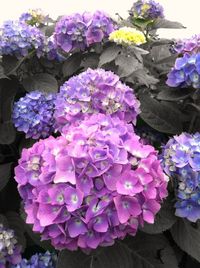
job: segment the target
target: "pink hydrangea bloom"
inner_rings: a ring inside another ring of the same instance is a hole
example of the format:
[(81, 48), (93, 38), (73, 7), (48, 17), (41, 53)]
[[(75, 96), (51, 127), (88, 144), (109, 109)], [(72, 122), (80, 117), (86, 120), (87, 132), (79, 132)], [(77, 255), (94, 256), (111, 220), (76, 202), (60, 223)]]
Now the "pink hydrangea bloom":
[(163, 172), (155, 150), (152, 146), (142, 144), (139, 137), (133, 131), (132, 126), (119, 119), (101, 114), (96, 114), (81, 122), (79, 126), (72, 125), (63, 136), (56, 138), (51, 137), (45, 140), (41, 140), (28, 149), (24, 149), (19, 164), (15, 169), (15, 176), (20, 194), (24, 201), (27, 218), (27, 223), (33, 224), (33, 230), (41, 233), (43, 240), (50, 239), (55, 248), (75, 250), (79, 248), (86, 250), (94, 249), (100, 246), (112, 245), (117, 238), (122, 239), (128, 234), (135, 235), (139, 225), (143, 225), (144, 221), (153, 224), (155, 215), (159, 211), (161, 202), (167, 195), (167, 179)]

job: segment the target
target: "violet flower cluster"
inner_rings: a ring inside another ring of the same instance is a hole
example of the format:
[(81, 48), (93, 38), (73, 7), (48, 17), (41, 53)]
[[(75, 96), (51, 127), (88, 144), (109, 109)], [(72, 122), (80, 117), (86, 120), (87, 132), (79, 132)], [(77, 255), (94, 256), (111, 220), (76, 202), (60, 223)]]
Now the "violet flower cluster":
[(49, 20), (49, 16), (44, 13), (41, 9), (31, 9), (26, 12), (21, 14), (20, 18), (18, 19), (22, 22), (33, 26), (42, 26), (46, 24), (47, 24), (48, 20)]
[(86, 12), (82, 14), (77, 13), (63, 17), (57, 22), (54, 35), (56, 44), (62, 51), (67, 52), (72, 52), (76, 50), (84, 50), (92, 44), (100, 42), (104, 39), (109, 37), (109, 35), (112, 31), (116, 29), (116, 25), (112, 19), (108, 15), (101, 11), (97, 11), (93, 13)]
[(29, 260), (25, 259), (22, 259), (22, 260), (19, 264), (10, 266), (9, 268), (56, 268), (57, 255), (55, 253), (51, 253), (47, 251), (47, 252), (43, 254), (43, 253), (36, 254), (32, 256)]
[(175, 205), (176, 211), (176, 215), (180, 217), (185, 218), (192, 222), (196, 222), (200, 217), (200, 133), (193, 134), (183, 133), (179, 136), (175, 136), (169, 140), (164, 149), (162, 159), (163, 157), (163, 164), (165, 172), (172, 178), (176, 187), (175, 194), (176, 192), (176, 201)]
[(17, 242), (17, 240), (15, 236), (14, 231), (5, 227), (1, 224), (0, 225), (0, 268), (7, 268), (8, 266), (13, 264), (14, 265), (20, 263), (21, 259), (21, 247)]
[(176, 41), (176, 42), (173, 47), (173, 52), (180, 54), (189, 53), (196, 53), (200, 52), (200, 35), (196, 35), (190, 38), (185, 39)]
[(138, 18), (146, 20), (155, 20), (159, 18), (164, 18), (164, 10), (161, 4), (153, 0), (138, 0), (138, 1), (134, 3), (132, 8), (130, 11), (130, 15), (134, 18)]
[(0, 29), (0, 56), (4, 55), (8, 55), (15, 56), (19, 58), (26, 56), (31, 52), (35, 50), (37, 54), (38, 57), (40, 57), (44, 48), (44, 40), (45, 38), (43, 34), (39, 29), (34, 26), (26, 25), (28, 24), (18, 21), (6, 21)]
[(101, 69), (91, 70), (93, 69), (88, 69), (88, 70), (76, 76), (74, 76), (64, 83), (59, 92), (55, 104), (55, 114), (54, 114), (58, 130), (62, 130), (62, 126), (67, 128), (70, 124), (77, 124), (89, 114), (100, 113), (110, 114), (119, 117), (127, 122), (131, 122), (136, 123), (136, 117), (140, 111), (139, 109), (140, 103), (136, 98), (131, 88), (120, 82), (119, 77), (112, 72)]
[(168, 75), (168, 78), (166, 82), (168, 86), (173, 87), (187, 87), (200, 88), (200, 53), (189, 55), (191, 54), (186, 53), (181, 57), (177, 58), (174, 66)]
[(23, 199), (27, 218), (26, 222), (33, 225), (33, 230), (41, 233), (43, 240), (50, 239), (54, 248), (75, 250), (79, 247), (84, 250), (90, 250), (101, 246), (112, 245), (117, 238), (122, 239), (128, 234), (135, 235), (139, 225), (143, 225), (144, 221), (153, 224), (155, 214), (159, 211), (161, 200), (167, 196), (167, 179), (163, 172), (155, 149), (149, 145), (143, 145), (133, 131), (133, 127), (122, 120), (98, 113), (82, 121), (79, 126), (72, 125), (63, 136), (56, 138), (52, 137), (35, 143), (32, 148), (24, 149), (18, 165), (15, 169), (15, 178), (18, 184), (18, 190)]
[(44, 138), (48, 137), (54, 130), (54, 119), (53, 115), (55, 106), (55, 101), (56, 95), (52, 93), (44, 93), (36, 90), (26, 94), (26, 95), (18, 100), (14, 105), (13, 112), (12, 116), (13, 122), (18, 131), (22, 131), (22, 132), (26, 133), (26, 138), (30, 138), (37, 139), (41, 137)]

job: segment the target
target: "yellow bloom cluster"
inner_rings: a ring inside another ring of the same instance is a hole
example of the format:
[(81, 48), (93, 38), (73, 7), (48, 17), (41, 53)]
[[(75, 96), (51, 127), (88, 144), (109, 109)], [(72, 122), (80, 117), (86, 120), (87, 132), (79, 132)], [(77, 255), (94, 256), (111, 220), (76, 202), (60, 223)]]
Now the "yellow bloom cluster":
[(47, 14), (46, 16), (43, 11), (40, 9), (29, 9), (28, 13), (30, 14), (32, 18), (29, 18), (31, 19), (27, 21), (29, 25), (30, 24), (32, 25), (39, 24), (44, 24), (47, 18)]
[(127, 46), (128, 45), (140, 45), (146, 42), (146, 39), (143, 33), (133, 28), (129, 27), (123, 27), (111, 33), (109, 37), (109, 40), (115, 42), (115, 43)]

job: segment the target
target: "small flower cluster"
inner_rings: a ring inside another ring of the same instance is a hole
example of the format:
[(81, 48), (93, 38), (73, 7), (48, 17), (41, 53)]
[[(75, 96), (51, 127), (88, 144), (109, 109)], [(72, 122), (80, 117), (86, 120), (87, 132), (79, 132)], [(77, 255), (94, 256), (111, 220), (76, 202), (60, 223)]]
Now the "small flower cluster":
[(172, 177), (173, 180), (176, 187), (176, 198), (177, 200), (175, 204), (176, 210), (176, 215), (180, 217), (186, 218), (192, 222), (196, 222), (200, 217), (200, 133), (192, 134), (182, 133), (182, 134), (171, 139), (168, 142), (164, 148), (163, 153), (163, 163), (164, 169), (168, 175)]
[(20, 21), (29, 25), (34, 26), (40, 26), (44, 25), (48, 22), (49, 16), (45, 14), (44, 13), (41, 9), (31, 9), (24, 13), (20, 15), (19, 21)]
[(155, 214), (159, 211), (161, 200), (167, 196), (167, 179), (163, 172), (155, 150), (152, 146), (140, 143), (138, 136), (134, 134), (132, 127), (122, 120), (99, 113), (84, 120), (77, 126), (72, 125), (63, 136), (56, 138), (51, 137), (34, 144), (32, 148), (24, 149), (19, 164), (15, 169), (15, 176), (20, 194), (24, 201), (27, 218), (27, 223), (33, 224), (33, 230), (41, 233), (44, 240), (50, 239), (55, 248), (75, 250), (79, 247), (85, 250), (95, 249), (99, 246), (112, 245), (117, 238), (122, 239), (128, 234), (135, 235), (139, 225), (143, 225), (143, 222), (153, 223)]
[(164, 18), (164, 10), (160, 3), (158, 3), (153, 0), (137, 0), (139, 1), (135, 2), (130, 12), (130, 15), (134, 18), (138, 18), (146, 20), (155, 20), (159, 18)]
[(187, 87), (200, 88), (200, 53), (189, 55), (191, 54), (186, 53), (181, 57), (177, 58), (174, 66), (168, 75), (168, 78), (166, 82), (168, 86), (173, 87)]
[(21, 259), (21, 247), (18, 243), (13, 230), (6, 228), (1, 224), (0, 225), (0, 268), (7, 268), (8, 266), (13, 264), (14, 265), (20, 263)]
[(65, 57), (58, 52), (58, 49), (56, 44), (54, 40), (54, 36), (53, 35), (51, 36), (50, 37), (46, 39), (46, 42), (43, 55), (44, 57), (48, 57), (46, 58), (51, 61), (51, 60), (55, 60), (56, 61), (61, 62), (65, 60)]
[(129, 27), (123, 27), (111, 33), (109, 37), (109, 40), (121, 45), (126, 46), (136, 45), (140, 45), (146, 42), (146, 39), (143, 33), (133, 28)]
[(136, 98), (131, 88), (120, 82), (119, 77), (112, 72), (101, 69), (91, 70), (93, 69), (88, 69), (88, 70), (80, 74), (69, 79), (61, 88), (55, 103), (55, 117), (58, 129), (61, 130), (63, 126), (68, 127), (69, 124), (77, 124), (89, 114), (96, 113), (103, 113), (117, 116), (126, 121), (136, 123), (136, 118), (139, 112), (140, 103)]
[(67, 16), (61, 18), (56, 25), (54, 35), (56, 44), (61, 51), (68, 52), (72, 52), (76, 50), (84, 50), (92, 44), (100, 42), (104, 39), (109, 37), (109, 35), (114, 29), (115, 31), (116, 26), (113, 20), (105, 13), (97, 10), (94, 14), (86, 12), (82, 14), (77, 13)]
[(51, 268), (56, 268), (57, 255), (55, 253), (51, 253), (47, 251), (47, 252), (43, 254), (41, 253), (33, 255), (30, 259), (31, 260), (23, 259), (22, 260), (19, 264), (10, 266), (9, 268), (46, 268), (44, 267)]
[(28, 24), (18, 21), (6, 21), (0, 29), (0, 56), (5, 55), (10, 55), (15, 56), (18, 58), (23, 57), (28, 55), (31, 51), (36, 50), (37, 56), (39, 57), (42, 55), (44, 47), (44, 39), (45, 39), (43, 34), (39, 29), (34, 26), (26, 25)]
[(54, 130), (54, 119), (53, 115), (55, 106), (55, 101), (56, 95), (51, 93), (47, 94), (36, 90), (31, 92), (27, 94), (23, 97), (18, 100), (14, 105), (12, 119), (13, 117), (13, 122), (15, 126), (18, 130), (26, 133), (26, 138), (30, 138), (37, 139), (41, 137), (45, 138), (49, 136)]
[(196, 35), (191, 38), (180, 40), (175, 43), (173, 47), (173, 51), (176, 53), (180, 54), (189, 53), (196, 53), (200, 52), (200, 35)]

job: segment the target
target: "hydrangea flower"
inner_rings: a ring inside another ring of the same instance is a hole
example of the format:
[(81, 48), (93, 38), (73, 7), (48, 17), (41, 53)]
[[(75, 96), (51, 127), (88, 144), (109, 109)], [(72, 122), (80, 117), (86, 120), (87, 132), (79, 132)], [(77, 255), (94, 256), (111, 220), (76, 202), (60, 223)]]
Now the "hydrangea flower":
[(20, 17), (19, 20), (24, 23), (28, 24), (32, 26), (39, 26), (44, 25), (48, 22), (49, 16), (45, 14), (44, 13), (41, 9), (29, 9), (28, 12), (23, 13)]
[(47, 252), (43, 254), (43, 253), (36, 254), (31, 257), (30, 260), (24, 259), (18, 264), (17, 265), (13, 265), (10, 267), (8, 268), (46, 268), (44, 267), (52, 268), (56, 268), (57, 255), (55, 253), (51, 253), (47, 251)]
[(15, 179), (18, 184), (18, 189), (23, 200), (27, 217), (26, 222), (33, 225), (33, 230), (41, 233), (43, 240), (50, 239), (53, 246), (58, 249), (76, 250), (78, 247), (84, 250), (94, 249), (100, 246), (112, 245), (117, 238), (122, 239), (128, 234), (135, 235), (139, 225), (143, 225), (143, 222), (153, 223), (155, 214), (159, 211), (161, 200), (167, 196), (167, 179), (163, 172), (155, 150), (152, 146), (140, 143), (139, 138), (133, 131), (132, 126), (117, 118), (112, 118), (103, 114), (96, 114), (82, 121), (78, 127), (72, 125), (63, 136), (56, 138), (50, 137), (34, 144), (32, 148), (24, 149), (18, 165), (15, 169)]
[(185, 39), (176, 41), (176, 42), (173, 47), (173, 52), (180, 54), (189, 53), (196, 53), (200, 52), (200, 35), (196, 35), (190, 38)]
[(200, 53), (189, 55), (191, 54), (186, 53), (181, 57), (177, 58), (174, 66), (168, 75), (168, 78), (166, 82), (168, 86), (173, 87), (187, 87), (200, 88)]
[(164, 148), (163, 153), (163, 164), (165, 172), (172, 178), (176, 187), (175, 191), (176, 197), (176, 201), (175, 205), (176, 211), (176, 215), (180, 217), (185, 218), (192, 222), (196, 222), (200, 217), (200, 133), (193, 134), (183, 133), (181, 135), (172, 137), (168, 142)]
[(43, 55), (42, 56), (47, 58), (47, 59), (51, 61), (52, 60), (54, 60), (60, 62), (64, 61), (66, 58), (62, 55), (60, 54), (58, 50), (57, 45), (54, 39), (54, 38), (53, 34), (52, 36), (48, 37), (45, 42), (45, 46), (43, 51)]
[(60, 92), (57, 96), (55, 107), (55, 117), (58, 129), (62, 129), (63, 126), (68, 127), (69, 124), (76, 124), (89, 114), (98, 113), (98, 112), (118, 116), (128, 122), (136, 123), (136, 117), (140, 111), (139, 109), (140, 103), (136, 98), (131, 88), (119, 81), (119, 77), (112, 72), (101, 69), (91, 70), (93, 69), (88, 69), (88, 70), (78, 75), (71, 78), (60, 88)]
[(55, 30), (55, 40), (57, 45), (62, 51), (67, 52), (72, 52), (75, 50), (84, 50), (92, 44), (100, 42), (105, 38), (108, 38), (110, 33), (116, 28), (115, 24), (111, 18), (105, 13), (97, 10), (94, 14), (87, 12), (81, 14), (77, 13), (67, 16), (61, 18), (56, 25)]
[(37, 56), (40, 57), (42, 53), (44, 46), (44, 39), (45, 39), (43, 34), (39, 29), (34, 26), (26, 25), (28, 24), (18, 21), (6, 21), (0, 29), (0, 55), (10, 55), (15, 56), (18, 58), (22, 57), (27, 56), (30, 51), (36, 50)]
[(26, 94), (26, 95), (18, 100), (14, 105), (12, 117), (13, 118), (13, 122), (18, 131), (22, 131), (26, 134), (26, 138), (30, 138), (37, 139), (41, 137), (44, 138), (48, 137), (52, 133), (54, 129), (54, 120), (53, 116), (55, 104), (55, 94), (51, 93), (47, 94), (37, 90)]
[(153, 0), (138, 0), (138, 1), (134, 3), (132, 8), (130, 12), (131, 16), (135, 17), (133, 18), (138, 18), (146, 20), (154, 20), (160, 18), (164, 18), (164, 10), (161, 4)]
[(114, 41), (115, 43), (120, 44), (125, 46), (136, 45), (140, 45), (146, 42), (146, 39), (143, 33), (133, 28), (129, 27), (123, 27), (118, 30), (115, 31), (110, 34), (109, 39), (110, 41)]
[(1, 224), (0, 225), (0, 268), (7, 268), (9, 264), (10, 265), (12, 264), (14, 265), (20, 263), (21, 259), (21, 247), (18, 243), (13, 230), (6, 228)]

